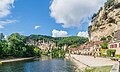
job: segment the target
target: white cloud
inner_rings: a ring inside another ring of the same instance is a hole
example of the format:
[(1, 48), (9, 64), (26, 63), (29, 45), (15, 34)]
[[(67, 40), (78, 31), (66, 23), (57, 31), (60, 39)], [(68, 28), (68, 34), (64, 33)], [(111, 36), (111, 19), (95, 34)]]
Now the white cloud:
[(14, 0), (0, 0), (0, 18), (2, 18), (10, 14), (10, 12), (11, 14), (10, 9), (14, 7), (13, 4), (14, 4)]
[(67, 37), (68, 35), (69, 34), (65, 31), (59, 30), (61, 31), (54, 29), (52, 32), (52, 37)]
[(4, 36), (5, 40), (7, 40), (7, 35)]
[(50, 13), (51, 17), (55, 18), (56, 22), (57, 23), (61, 23), (64, 28), (74, 27), (78, 27), (84, 22), (87, 20), (88, 22), (87, 17), (92, 15), (94, 13), (102, 6), (103, 6), (103, 5), (106, 0), (52, 0), (51, 7), (50, 5), (51, 15)]
[(87, 31), (85, 32), (80, 32), (76, 35), (78, 36), (83, 37), (88, 37), (88, 32)]
[(88, 24), (89, 26), (92, 25), (91, 21), (89, 21)]
[(37, 29), (41, 27), (40, 26), (36, 26), (33, 28)]
[(8, 20), (4, 21), (0, 21), (0, 28), (4, 28), (4, 25), (14, 23), (18, 21), (16, 20)]

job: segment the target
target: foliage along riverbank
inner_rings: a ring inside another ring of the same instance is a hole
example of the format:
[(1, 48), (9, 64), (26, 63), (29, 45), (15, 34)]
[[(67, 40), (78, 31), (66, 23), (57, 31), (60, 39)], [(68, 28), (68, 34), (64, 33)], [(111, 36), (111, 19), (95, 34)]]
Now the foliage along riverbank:
[[(43, 54), (44, 56), (44, 54), (47, 55), (52, 55), (54, 57), (64, 57), (65, 53), (65, 52), (61, 47), (65, 45), (66, 44), (68, 46), (72, 46), (74, 47), (80, 45), (78, 44), (82, 44), (88, 41), (88, 39), (83, 37), (75, 37), (77, 36), (73, 37), (75, 36), (69, 37), (64, 37), (54, 38), (49, 36), (37, 35), (33, 35), (27, 36), (21, 35), (18, 33), (14, 33), (9, 36), (6, 39), (5, 37), (2, 32), (1, 34), (0, 32), (0, 58), (4, 59), (5, 58), (17, 58), (21, 57), (19, 58), (30, 57), (39, 56)], [(45, 50), (45, 52), (40, 49), (37, 45), (31, 44), (29, 44), (25, 43), (29, 40), (27, 39), (34, 40), (32, 41), (37, 42), (39, 40), (43, 40), (49, 42), (49, 41), (53, 41), (56, 45), (56, 47), (57, 47), (59, 48), (54, 48), (47, 51), (47, 53)]]
[(9, 58), (16, 57), (14, 58), (23, 57), (31, 57), (39, 55), (40, 51), (39, 48), (33, 45), (26, 45), (25, 43), (25, 39), (26, 37), (25, 36), (21, 36), (18, 34), (13, 34), (7, 37), (9, 38), (7, 40), (3, 39), (4, 37), (5, 36), (1, 36), (0, 43), (0, 58)]
[(66, 51), (65, 51), (61, 48), (57, 48), (50, 50), (46, 51), (42, 51), (41, 54), (41, 55), (45, 55), (53, 58), (64, 58), (66, 53)]

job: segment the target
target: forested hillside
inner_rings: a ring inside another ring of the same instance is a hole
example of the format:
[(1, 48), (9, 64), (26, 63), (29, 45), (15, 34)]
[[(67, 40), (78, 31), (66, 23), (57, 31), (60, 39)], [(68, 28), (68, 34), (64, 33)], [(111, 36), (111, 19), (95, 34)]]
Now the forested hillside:
[[(29, 36), (20, 35), (19, 33), (14, 33), (9, 36), (8, 35), (6, 39), (3, 33), (0, 33), (0, 57), (10, 57), (8, 56), (16, 57), (26, 57), (39, 56), (41, 53), (41, 48), (46, 48), (48, 45), (49, 50), (51, 45), (53, 48), (57, 48), (58, 47), (59, 49), (63, 47), (65, 45), (69, 47), (76, 47), (81, 44), (83, 44), (88, 41), (88, 38), (74, 36), (68, 37), (60, 37), (56, 38), (48, 36), (38, 35), (33, 35), (33, 34)], [(54, 53), (57, 50), (53, 50)]]
[(44, 41), (43, 40), (45, 41), (43, 42), (49, 42), (56, 43), (54, 44), (58, 47), (61, 47), (65, 45), (75, 47), (80, 46), (78, 45), (83, 44), (87, 42), (88, 40), (88, 38), (80, 37), (76, 36), (64, 37), (53, 37), (49, 36), (37, 35), (31, 35), (27, 37), (27, 41), (30, 40), (37, 42), (40, 40)]

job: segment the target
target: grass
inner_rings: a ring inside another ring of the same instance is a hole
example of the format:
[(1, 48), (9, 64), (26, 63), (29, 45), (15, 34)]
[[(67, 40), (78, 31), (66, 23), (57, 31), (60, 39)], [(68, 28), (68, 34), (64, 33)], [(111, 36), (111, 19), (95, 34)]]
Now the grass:
[(87, 72), (110, 72), (110, 71), (112, 67), (113, 66), (105, 66), (101, 67), (97, 67), (89, 68), (86, 70), (84, 71)]

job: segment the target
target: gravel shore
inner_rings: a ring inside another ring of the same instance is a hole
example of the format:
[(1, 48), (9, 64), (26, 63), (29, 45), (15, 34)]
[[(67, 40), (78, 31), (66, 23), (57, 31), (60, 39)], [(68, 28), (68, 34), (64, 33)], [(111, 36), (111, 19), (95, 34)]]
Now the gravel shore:
[(3, 63), (13, 62), (20, 61), (29, 60), (34, 59), (34, 57), (30, 57), (28, 58), (19, 58), (6, 60), (1, 60), (0, 62)]
[[(78, 68), (82, 70), (82, 71), (88, 67), (101, 67), (108, 66), (112, 66), (117, 63), (119, 62), (115, 61), (110, 60), (112, 59), (107, 58), (97, 57), (95, 58), (92, 56), (78, 55), (71, 54), (70, 56), (72, 60)], [(68, 56), (67, 54), (66, 56)]]

